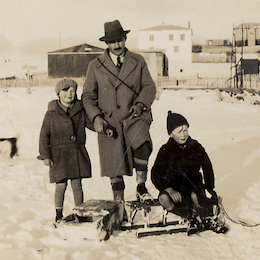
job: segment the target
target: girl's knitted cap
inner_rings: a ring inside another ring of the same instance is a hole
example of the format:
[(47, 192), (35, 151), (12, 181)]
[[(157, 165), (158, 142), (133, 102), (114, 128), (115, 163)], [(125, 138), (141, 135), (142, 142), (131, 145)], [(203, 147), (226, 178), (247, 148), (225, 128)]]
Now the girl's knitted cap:
[(57, 95), (58, 95), (61, 90), (71, 87), (75, 89), (76, 91), (77, 89), (77, 82), (71, 79), (63, 78), (65, 79), (60, 80), (57, 84), (55, 88), (55, 91)]

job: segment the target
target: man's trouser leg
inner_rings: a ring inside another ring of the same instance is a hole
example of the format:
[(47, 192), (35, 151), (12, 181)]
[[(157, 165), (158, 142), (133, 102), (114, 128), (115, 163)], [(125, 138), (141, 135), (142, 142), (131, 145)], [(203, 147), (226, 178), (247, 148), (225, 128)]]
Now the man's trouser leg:
[(113, 193), (114, 199), (115, 200), (124, 200), (124, 192), (125, 186), (123, 178), (123, 176), (117, 176), (119, 177), (111, 178), (110, 180)]
[(136, 170), (137, 193), (137, 196), (140, 200), (140, 196), (147, 194), (148, 198), (146, 199), (151, 200), (152, 198), (149, 194), (147, 189), (145, 185), (147, 178), (148, 159), (152, 151), (152, 146), (150, 142), (146, 142), (137, 149), (133, 149), (133, 154), (134, 166)]

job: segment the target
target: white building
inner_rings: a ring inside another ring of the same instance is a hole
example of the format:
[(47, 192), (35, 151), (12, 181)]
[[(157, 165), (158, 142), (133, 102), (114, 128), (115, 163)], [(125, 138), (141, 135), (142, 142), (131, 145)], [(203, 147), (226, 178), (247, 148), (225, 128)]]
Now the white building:
[(191, 63), (192, 44), (191, 40), (192, 30), (189, 28), (179, 27), (181, 26), (165, 25), (164, 24), (146, 29), (139, 30), (139, 49), (165, 49), (166, 55), (170, 63), (174, 62), (181, 63)]

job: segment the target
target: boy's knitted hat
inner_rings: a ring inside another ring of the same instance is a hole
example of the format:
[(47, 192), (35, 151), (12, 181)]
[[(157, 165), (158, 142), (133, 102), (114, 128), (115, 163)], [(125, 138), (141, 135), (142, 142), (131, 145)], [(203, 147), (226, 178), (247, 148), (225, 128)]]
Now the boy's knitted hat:
[(58, 95), (61, 90), (71, 87), (75, 89), (76, 91), (77, 89), (77, 82), (73, 81), (75, 80), (65, 78), (61, 80), (57, 83), (57, 84), (55, 88), (55, 91), (57, 95)]
[(187, 125), (189, 128), (189, 124), (186, 119), (187, 118), (185, 118), (181, 115), (176, 113), (172, 113), (172, 111), (168, 111), (167, 124), (167, 130), (169, 135), (171, 134), (174, 129), (178, 127), (183, 125)]

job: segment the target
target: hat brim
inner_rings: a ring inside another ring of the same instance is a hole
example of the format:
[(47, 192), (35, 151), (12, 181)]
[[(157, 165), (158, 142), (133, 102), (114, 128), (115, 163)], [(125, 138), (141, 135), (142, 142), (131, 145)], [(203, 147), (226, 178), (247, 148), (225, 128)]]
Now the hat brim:
[(123, 36), (124, 36), (130, 32), (130, 30), (125, 30), (127, 31), (124, 31), (122, 35), (117, 36), (113, 37), (108, 37), (104, 36), (98, 39), (101, 41), (106, 41), (104, 42), (109, 41), (111, 41), (122, 37)]

